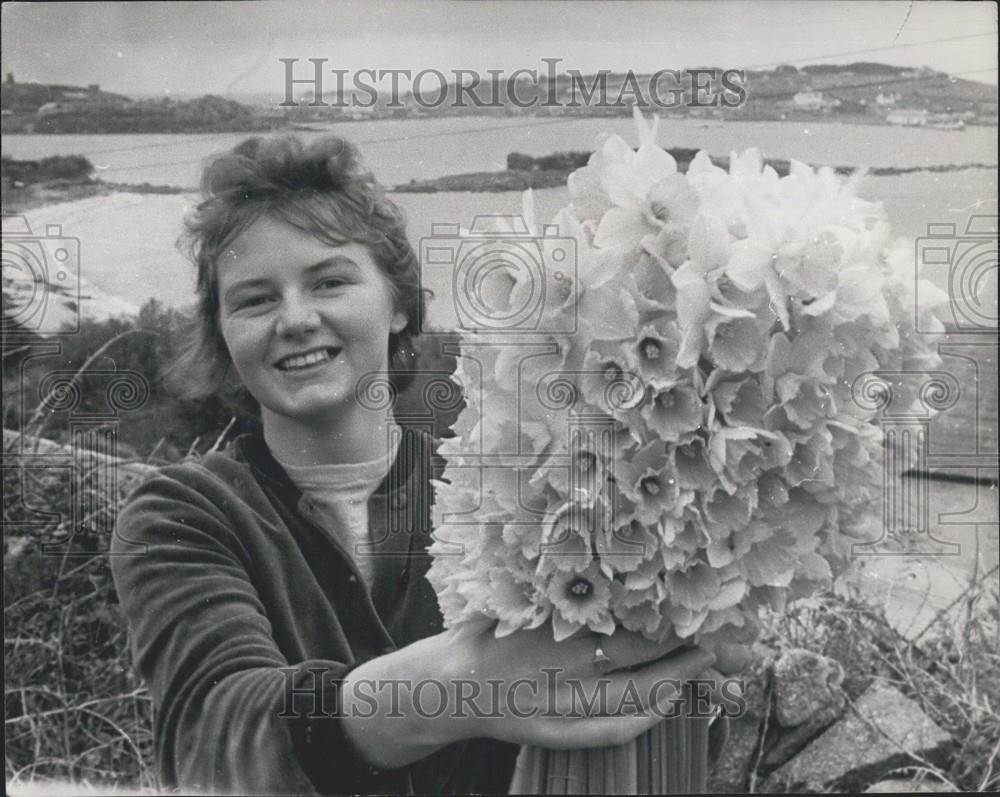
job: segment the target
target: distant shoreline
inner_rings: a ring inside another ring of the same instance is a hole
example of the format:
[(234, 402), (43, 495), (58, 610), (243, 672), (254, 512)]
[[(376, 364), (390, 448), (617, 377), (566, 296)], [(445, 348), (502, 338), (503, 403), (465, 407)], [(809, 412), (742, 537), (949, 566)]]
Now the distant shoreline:
[[(526, 172), (510, 170), (495, 172), (483, 172), (452, 175), (400, 185), (389, 189), (390, 193), (426, 194), (451, 192), (486, 193), (519, 192), (530, 189), (537, 190), (564, 187), (569, 172), (549, 171)], [(197, 188), (163, 185), (118, 183), (96, 180), (88, 183), (57, 185), (36, 185), (21, 189), (12, 189), (4, 192), (3, 204), (7, 213), (21, 213), (35, 209), (97, 196), (108, 196), (118, 193), (173, 195), (197, 192)], [(867, 173), (874, 176), (891, 176), (919, 172), (948, 172), (979, 169), (997, 170), (997, 164), (975, 163), (925, 167), (871, 169)], [(839, 166), (835, 171), (844, 175), (854, 170)]]
[[(404, 121), (409, 122), (436, 121), (436, 117), (414, 115), (403, 117), (381, 117), (370, 120), (335, 117), (328, 119), (289, 123), (266, 128), (253, 128), (239, 127), (231, 129), (150, 130), (123, 131), (115, 129), (72, 132), (60, 130), (33, 130), (5, 129), (3, 134), (40, 138), (77, 135), (126, 135), (130, 136), (197, 135), (279, 135), (283, 133), (310, 132), (332, 132), (332, 128), (344, 124), (355, 124), (366, 121)], [(860, 114), (854, 115), (843, 114), (837, 115), (800, 113), (788, 115), (784, 118), (755, 116), (739, 119), (707, 116), (661, 117), (664, 122), (681, 121), (704, 124), (765, 123), (789, 124), (856, 125), (896, 128), (920, 128), (930, 130), (941, 129), (931, 125), (906, 125), (889, 123), (885, 119)], [(625, 115), (617, 116), (596, 113), (591, 115), (581, 114), (542, 117), (533, 115), (494, 117), (500, 120), (544, 119), (550, 121), (575, 121), (583, 119), (613, 120), (631, 118)], [(996, 123), (976, 121), (965, 122), (966, 127), (997, 127)], [(443, 118), (464, 119), (473, 118), (469, 115), (457, 115)]]
[(132, 131), (110, 130), (88, 130), (77, 132), (42, 130), (2, 130), (4, 136), (18, 136), (43, 138), (73, 136), (155, 136), (174, 135), (178, 136), (233, 135), (279, 135), (283, 133), (310, 132), (326, 132), (327, 128), (323, 126), (319, 127), (314, 124), (297, 123), (275, 127), (255, 129), (247, 128), (216, 130), (194, 129), (184, 131), (168, 130), (146, 130)]
[(83, 182), (59, 181), (32, 184), (21, 187), (4, 187), (3, 202), (5, 213), (20, 213), (35, 209), (97, 196), (108, 196), (118, 193), (153, 194), (180, 194), (197, 192), (196, 188), (185, 188), (177, 186), (155, 185), (148, 183), (135, 184), (108, 182), (97, 179)]
[[(486, 193), (521, 192), (530, 189), (560, 188), (565, 186), (569, 175), (576, 169), (586, 165), (591, 153), (587, 151), (574, 151), (534, 157), (511, 152), (507, 163), (521, 167), (489, 172), (460, 173), (423, 180), (415, 180), (387, 189), (392, 193), (423, 194), (451, 192)], [(5, 178), (3, 182), (3, 204), (7, 212), (19, 213), (34, 209), (97, 196), (107, 196), (117, 193), (172, 195), (198, 192), (196, 187), (142, 183), (120, 183), (93, 178), (85, 180), (57, 180), (20, 184)], [(974, 163), (905, 167), (874, 167), (867, 170), (870, 176), (893, 176), (920, 172), (937, 173), (979, 169), (998, 170), (998, 164)], [(697, 150), (685, 148), (668, 148), (677, 163), (680, 173), (686, 171)], [(786, 159), (765, 159), (764, 163), (782, 177), (789, 173), (790, 161)], [(712, 164), (728, 170), (729, 157), (711, 156)], [(858, 167), (842, 166), (831, 167), (837, 174), (848, 175), (856, 171)]]
[[(576, 161), (572, 167), (551, 169), (541, 168), (510, 169), (494, 172), (476, 172), (445, 176), (424, 180), (415, 180), (395, 186), (392, 191), (396, 193), (423, 193), (456, 192), (488, 193), (559, 187), (564, 186), (568, 177), (575, 169), (585, 165), (590, 153), (584, 152), (558, 153), (566, 161)], [(937, 173), (976, 169), (998, 170), (998, 165), (979, 162), (964, 164), (953, 164), (907, 167), (878, 167), (868, 168), (866, 173), (872, 176), (891, 176), (922, 172)], [(666, 149), (677, 161), (679, 171), (685, 173), (696, 151), (682, 148)], [(790, 172), (790, 161), (785, 159), (764, 159), (765, 166), (771, 167), (781, 178)], [(845, 176), (854, 173), (859, 167), (841, 165), (832, 167), (836, 173)], [(729, 169), (729, 157), (710, 156), (712, 163), (720, 168)], [(531, 158), (520, 156), (530, 161), (545, 161), (554, 157)]]

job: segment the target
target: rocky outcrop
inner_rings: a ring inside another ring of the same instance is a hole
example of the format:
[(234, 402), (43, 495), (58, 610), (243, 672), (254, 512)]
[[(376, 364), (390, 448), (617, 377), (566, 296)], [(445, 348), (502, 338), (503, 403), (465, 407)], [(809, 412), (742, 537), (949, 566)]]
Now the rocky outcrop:
[(905, 696), (884, 681), (876, 680), (841, 719), (823, 733), (792, 759), (772, 774), (768, 782), (768, 790), (825, 790), (857, 791), (898, 767), (936, 760), (951, 741), (950, 736), (927, 717), (916, 702)]
[(889, 792), (900, 785), (898, 780), (879, 781), (893, 770), (924, 761), (938, 763), (952, 738), (932, 721), (915, 702), (884, 680), (875, 679), (852, 705), (843, 688), (844, 671), (839, 662), (804, 649), (778, 650), (756, 643), (753, 664), (743, 676), (745, 704), (744, 715), (731, 719), (729, 743), (708, 781), (709, 790), (716, 793), (740, 793), (752, 788), (757, 792), (810, 791), (862, 791), (872, 783)]
[(845, 700), (841, 688), (844, 678), (844, 670), (837, 661), (808, 650), (792, 649), (783, 653), (777, 660), (774, 667), (775, 697), (774, 711), (777, 720), (784, 728), (791, 728), (806, 724), (825, 726), (837, 719), (844, 712)]

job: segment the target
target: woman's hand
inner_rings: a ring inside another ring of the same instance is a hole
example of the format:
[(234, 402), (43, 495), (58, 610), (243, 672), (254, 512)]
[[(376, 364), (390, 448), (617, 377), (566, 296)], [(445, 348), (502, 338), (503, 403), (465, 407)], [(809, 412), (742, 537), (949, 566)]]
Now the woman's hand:
[[(653, 643), (641, 635), (620, 629), (610, 636), (585, 633), (556, 644), (549, 628), (520, 632), (503, 639), (495, 639), (489, 631), (474, 636), (465, 652), (470, 658), (455, 665), (471, 674), (478, 669), (477, 661), (486, 662), (491, 680), (501, 678), (509, 686), (499, 716), (486, 715), (473, 722), (477, 734), (516, 743), (537, 745), (554, 749), (573, 749), (620, 744), (632, 739), (660, 720), (678, 714), (683, 682), (703, 674), (715, 662), (712, 653), (696, 648), (685, 648), (683, 640), (672, 638), (663, 643)], [(596, 657), (598, 646), (604, 657)]]
[[(716, 655), (697, 648), (682, 649), (685, 642), (673, 638), (659, 645), (622, 628), (610, 636), (584, 634), (556, 643), (548, 627), (495, 638), (491, 629), (447, 631), (358, 666), (343, 682), (341, 701), (347, 736), (372, 763), (384, 767), (399, 767), (461, 738), (490, 737), (514, 743), (569, 749), (622, 744), (663, 719), (681, 712), (683, 682), (706, 674)], [(391, 692), (378, 684), (398, 684)], [(599, 645), (604, 657), (595, 657)], [(374, 690), (375, 700), (365, 697)]]

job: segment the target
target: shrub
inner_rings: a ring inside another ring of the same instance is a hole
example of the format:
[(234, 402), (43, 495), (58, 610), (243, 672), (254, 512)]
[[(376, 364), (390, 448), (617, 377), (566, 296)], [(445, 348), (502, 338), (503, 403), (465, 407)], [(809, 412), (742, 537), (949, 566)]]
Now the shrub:
[(2, 175), (7, 180), (25, 183), (34, 183), (58, 180), (78, 182), (88, 180), (95, 169), (88, 159), (79, 155), (45, 157), (39, 161), (17, 160), (4, 156), (2, 160)]

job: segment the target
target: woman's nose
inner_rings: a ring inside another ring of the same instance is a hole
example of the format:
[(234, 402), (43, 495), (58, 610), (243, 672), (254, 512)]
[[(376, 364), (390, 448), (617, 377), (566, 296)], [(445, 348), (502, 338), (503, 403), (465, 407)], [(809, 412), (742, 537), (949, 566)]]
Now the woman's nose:
[(298, 336), (318, 328), (320, 323), (318, 312), (307, 297), (295, 294), (283, 296), (277, 319), (276, 332), (280, 335)]

